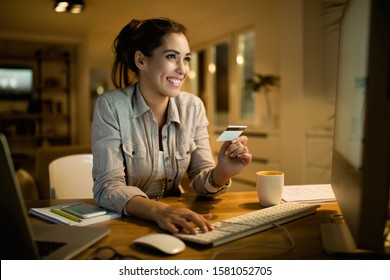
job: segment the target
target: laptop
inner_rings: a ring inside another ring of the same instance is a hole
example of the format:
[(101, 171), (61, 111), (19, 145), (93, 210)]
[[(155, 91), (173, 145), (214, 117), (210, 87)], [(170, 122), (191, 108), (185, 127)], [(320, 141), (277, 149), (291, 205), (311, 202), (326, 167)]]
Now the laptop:
[[(2, 227), (2, 242), (8, 244), (1, 249), (1, 260), (10, 260), (51, 259), (57, 260), (70, 259), (80, 253), (106, 236), (110, 233), (110, 229), (105, 227), (81, 227), (53, 224), (31, 224), (26, 210), (24, 201), (20, 187), (16, 178), (14, 166), (6, 137), (0, 133), (0, 212)], [(51, 249), (44, 253), (45, 250), (40, 248), (41, 245), (47, 246), (51, 246), (55, 245), (56, 249)]]

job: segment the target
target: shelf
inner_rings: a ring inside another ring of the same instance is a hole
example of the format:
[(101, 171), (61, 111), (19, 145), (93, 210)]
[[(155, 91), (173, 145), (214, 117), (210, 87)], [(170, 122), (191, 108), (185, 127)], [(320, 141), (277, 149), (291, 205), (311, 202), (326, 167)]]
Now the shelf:
[(6, 60), (21, 61), (21, 60), (26, 61), (35, 61), (35, 57), (31, 55), (22, 55), (24, 56), (16, 55), (12, 55), (8, 54), (6, 55), (0, 55), (0, 59), (2, 60)]
[(49, 136), (45, 137), (42, 141), (42, 143), (45, 143), (45, 145), (53, 146), (58, 145), (69, 145), (70, 143), (70, 138), (67, 136), (63, 136), (60, 135), (56, 136)]
[(13, 153), (12, 156), (14, 162), (30, 162), (35, 160), (35, 156), (34, 154), (24, 153)]
[(60, 92), (62, 93), (69, 90), (70, 89), (64, 86), (49, 87), (45, 86), (46, 87), (37, 88), (38, 91), (42, 91), (42, 93), (50, 92), (51, 93)]
[(24, 113), (20, 114), (0, 114), (0, 120), (6, 122), (17, 122), (29, 120), (34, 121), (41, 119), (50, 120), (52, 120), (69, 119), (71, 117), (67, 114), (49, 113), (37, 113), (29, 114)]
[(0, 55), (1, 61), (11, 63), (20, 64), (21, 62), (31, 64), (34, 70), (34, 92), (32, 100), (21, 100), (16, 104), (9, 105), (9, 101), (0, 100), (1, 107), (0, 116), (0, 132), (5, 134), (9, 143), (12, 155), (17, 163), (23, 168), (23, 163), (29, 163), (34, 161), (35, 155), (38, 148), (47, 145), (53, 146), (58, 145), (66, 145), (71, 144), (71, 89), (71, 67), (70, 52), (66, 51), (60, 51), (61, 45), (54, 49), (54, 51), (49, 49), (35, 50), (35, 55), (29, 56), (6, 56)]
[(9, 142), (13, 142), (32, 141), (40, 141), (41, 137), (34, 135), (16, 135), (6, 135), (7, 139)]
[(45, 113), (41, 115), (41, 118), (45, 120), (66, 120), (70, 119), (70, 116), (67, 114), (53, 114)]
[(0, 120), (5, 121), (11, 122), (14, 121), (18, 121), (33, 120), (37, 120), (40, 118), (40, 114), (36, 113), (31, 114), (27, 113), (19, 112), (21, 113), (0, 113)]

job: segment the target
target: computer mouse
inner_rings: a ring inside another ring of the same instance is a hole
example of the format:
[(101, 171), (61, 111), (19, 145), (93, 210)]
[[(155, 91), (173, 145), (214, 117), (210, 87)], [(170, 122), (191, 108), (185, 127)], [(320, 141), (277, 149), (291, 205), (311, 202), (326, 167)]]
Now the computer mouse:
[(183, 251), (186, 247), (184, 242), (178, 238), (172, 235), (163, 233), (152, 233), (138, 238), (133, 241), (134, 244), (152, 248), (164, 253), (174, 255), (172, 254), (177, 254)]

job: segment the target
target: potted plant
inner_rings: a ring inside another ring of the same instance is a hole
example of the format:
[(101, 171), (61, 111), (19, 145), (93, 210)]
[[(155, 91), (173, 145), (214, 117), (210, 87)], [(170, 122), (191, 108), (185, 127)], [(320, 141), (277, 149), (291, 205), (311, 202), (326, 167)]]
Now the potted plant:
[(269, 95), (270, 87), (273, 86), (278, 86), (280, 79), (278, 76), (270, 75), (264, 75), (257, 73), (256, 72), (253, 78), (247, 79), (246, 84), (246, 88), (247, 90), (251, 90), (255, 92), (263, 92), (265, 97), (266, 102), (267, 114), (270, 117), (272, 117), (272, 108), (270, 99)]

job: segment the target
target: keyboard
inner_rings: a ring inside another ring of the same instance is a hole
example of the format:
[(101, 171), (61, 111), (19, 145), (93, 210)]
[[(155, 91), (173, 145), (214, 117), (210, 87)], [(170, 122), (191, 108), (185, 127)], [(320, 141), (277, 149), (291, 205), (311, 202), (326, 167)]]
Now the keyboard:
[(279, 225), (298, 219), (311, 214), (315, 213), (319, 205), (296, 203), (282, 203), (277, 205), (266, 208), (220, 221), (212, 223), (214, 230), (204, 233), (201, 232), (195, 235), (188, 233), (178, 233), (174, 235), (182, 240), (204, 245), (218, 246), (268, 229)]
[(46, 241), (37, 241), (39, 240), (35, 241), (38, 248), (38, 252), (40, 257), (44, 257), (57, 250), (67, 244), (62, 242)]

